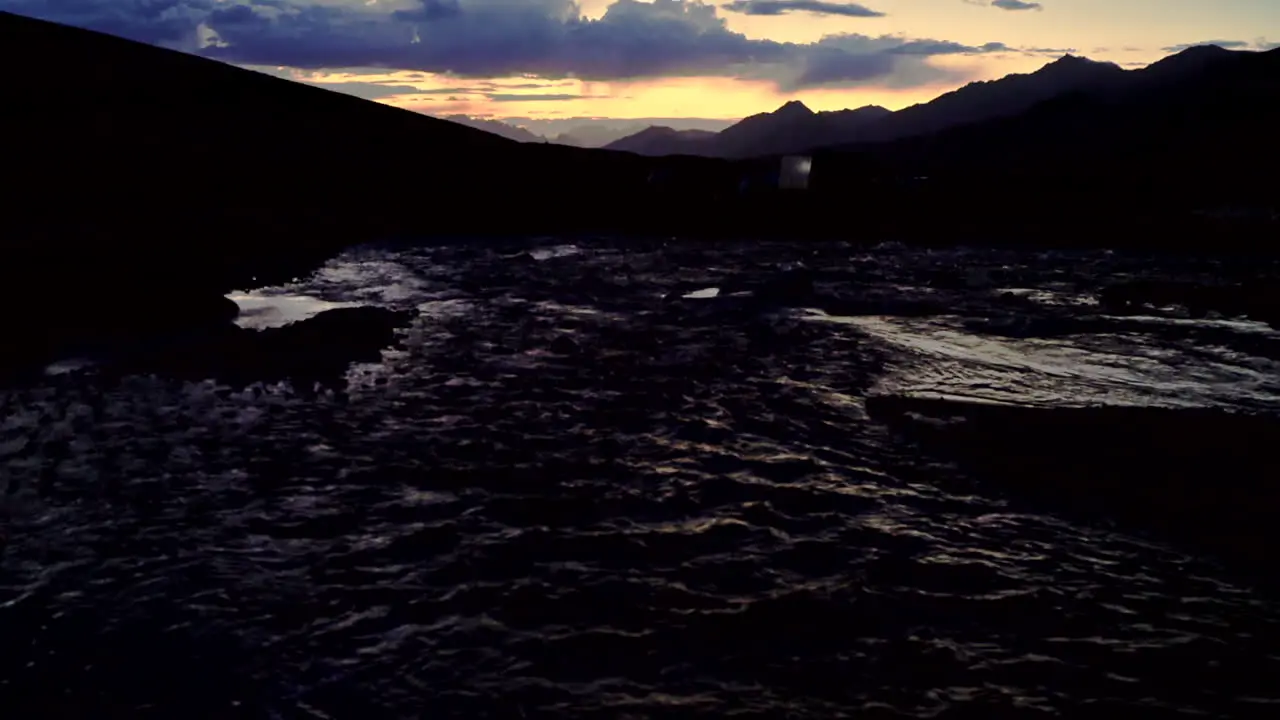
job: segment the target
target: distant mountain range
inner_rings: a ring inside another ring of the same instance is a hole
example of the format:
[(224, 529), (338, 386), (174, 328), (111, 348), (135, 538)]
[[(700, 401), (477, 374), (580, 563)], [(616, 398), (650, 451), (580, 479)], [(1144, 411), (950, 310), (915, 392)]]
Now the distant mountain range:
[[(648, 124), (644, 121), (614, 120), (583, 120), (582, 124), (559, 123), (563, 130), (557, 132), (549, 127), (540, 133), (520, 124), (518, 120), (501, 120), (489, 118), (479, 118), (456, 114), (438, 116), (442, 119), (489, 132), (518, 142), (533, 143), (549, 143), (584, 148), (602, 148), (623, 139), (643, 132), (648, 128), (669, 132), (690, 132), (694, 137), (716, 134), (712, 131), (691, 129), (677, 131), (667, 127)], [(721, 128), (731, 123), (705, 119), (690, 118), (679, 121), (683, 125), (712, 125)]]
[[(1187, 221), (1198, 212), (1244, 207), (1274, 212), (1279, 194), (1280, 52), (1233, 52), (1214, 47), (1193, 48), (1136, 71), (1068, 56), (1033, 73), (970, 86), (897, 113), (875, 107), (819, 114), (796, 102), (723, 128), (648, 130), (612, 144), (626, 153), (527, 141), (540, 133), (570, 134), (576, 121), (532, 119), (519, 129), (469, 119), (469, 126), (139, 43), (0, 12), (0, 59), (16, 67), (37, 56), (45, 69), (80, 78), (76, 93), (67, 94), (45, 74), (18, 73), (7, 83), (6, 211), (0, 219), (0, 287), (22, 298), (29, 283), (92, 288), (92, 282), (150, 287), (164, 278), (222, 293), (270, 278), (284, 282), (340, 246), (373, 238), (598, 233), (800, 237), (851, 233), (918, 240), (1008, 238), (1011, 243), (1094, 234), (1099, 244), (1133, 245), (1138, 234), (1182, 233), (1188, 244), (1214, 243)], [(782, 172), (775, 155), (813, 149), (807, 193), (779, 192)], [(616, 128), (631, 122), (584, 119), (584, 125)]]
[[(851, 143), (829, 146), (826, 155), (857, 156), (899, 173), (944, 174), (974, 182), (985, 176), (1050, 178), (1068, 187), (1083, 182), (1127, 186), (1140, 193), (1159, 187), (1167, 193), (1188, 193), (1188, 197), (1251, 197), (1270, 205), (1280, 200), (1277, 173), (1262, 169), (1280, 167), (1280, 144), (1273, 139), (1280, 124), (1280, 49), (1263, 52), (1232, 51), (1213, 46), (1197, 46), (1138, 70), (1127, 71), (1074, 58), (1059, 60), (1026, 79), (1074, 76), (1081, 79), (1054, 95), (1044, 91), (1037, 102), (1021, 109), (943, 127), (922, 122), (929, 104), (907, 117), (914, 123), (902, 132), (895, 126), (853, 138)], [(965, 89), (939, 99), (961, 107)], [(985, 86), (991, 95), (1008, 78)]]
[(1017, 116), (1045, 102), (1081, 93), (1114, 98), (1144, 88), (1181, 83), (1239, 56), (1263, 54), (1226, 50), (1216, 46), (1197, 46), (1138, 70), (1126, 70), (1115, 64), (1067, 55), (1030, 74), (1013, 74), (997, 80), (975, 82), (926, 102), (894, 112), (878, 106), (831, 112), (814, 112), (799, 102), (790, 102), (773, 112), (754, 115), (718, 133), (693, 133), (655, 127), (609, 144), (606, 148), (651, 156), (688, 155), (733, 159), (809, 152), (817, 148), (886, 142), (927, 135), (958, 127)]
[(476, 118), (465, 115), (456, 114), (437, 116), (441, 119), (478, 129), (518, 142), (547, 142), (546, 138), (521, 127), (493, 119), (483, 118)]

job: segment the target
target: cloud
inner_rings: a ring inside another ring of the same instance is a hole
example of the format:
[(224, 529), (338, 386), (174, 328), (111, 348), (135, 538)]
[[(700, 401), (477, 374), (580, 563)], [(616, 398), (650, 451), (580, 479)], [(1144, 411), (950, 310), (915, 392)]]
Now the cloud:
[(1043, 4), (1036, 2), (1025, 2), (1022, 0), (992, 0), (991, 6), (1004, 10), (1010, 11), (1043, 10)]
[(928, 62), (933, 57), (951, 55), (978, 55), (1008, 51), (1013, 49), (1003, 43), (995, 42), (972, 46), (951, 41), (911, 38), (893, 35), (872, 36), (853, 33), (827, 36), (805, 48), (805, 52), (788, 65), (754, 68), (757, 77), (766, 77), (775, 81), (782, 91), (793, 91), (816, 87), (848, 87), (873, 83), (894, 88), (916, 87), (946, 81), (964, 79), (964, 74), (937, 68)]
[[(785, 90), (876, 82), (889, 87), (913, 87), (952, 77), (928, 63), (933, 56), (989, 53), (1019, 50), (997, 42), (971, 46), (951, 41), (897, 36), (834, 35), (806, 45), (751, 38), (729, 29), (715, 6), (698, 0), (615, 0), (598, 19), (585, 18), (575, 0), (193, 0), (0, 0), (0, 8), (190, 51), (236, 64), (315, 70), (353, 68), (425, 72), (469, 79), (522, 76), (544, 80), (575, 78), (588, 81), (634, 80), (676, 76), (709, 76), (769, 79)], [(775, 1), (774, 5), (851, 8), (849, 4)]]
[(311, 83), (331, 89), (336, 89), (342, 92), (366, 99), (374, 100), (401, 95), (408, 95), (422, 93), (418, 89), (410, 86), (354, 81), (344, 81), (344, 82), (328, 84), (315, 82)]
[(582, 99), (582, 96), (571, 94), (500, 94), (492, 93), (485, 95), (487, 99), (494, 102), (510, 103), (511, 102), (534, 102), (565, 101)]
[(1164, 52), (1177, 53), (1194, 47), (1205, 46), (1217, 46), (1224, 49), (1233, 50), (1247, 50), (1266, 51), (1280, 47), (1280, 43), (1271, 43), (1261, 38), (1252, 42), (1237, 40), (1207, 40), (1198, 42), (1173, 45), (1161, 48)]
[(875, 17), (885, 17), (886, 14), (855, 3), (841, 3), (818, 0), (735, 0), (720, 7), (728, 11), (749, 15), (772, 16), (784, 15), (793, 12), (804, 12), (812, 14), (870, 18)]
[(42, 0), (0, 0), (0, 9), (28, 16), (53, 20), (153, 44), (176, 44), (188, 38), (213, 9), (213, 0), (57, 0), (53, 2)]

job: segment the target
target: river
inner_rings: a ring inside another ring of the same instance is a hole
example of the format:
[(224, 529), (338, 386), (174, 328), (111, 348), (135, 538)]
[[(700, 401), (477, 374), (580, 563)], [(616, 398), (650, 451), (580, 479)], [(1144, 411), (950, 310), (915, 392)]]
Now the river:
[[(348, 393), (295, 394), (286, 384), (235, 389), (145, 376), (107, 384), (71, 364), (36, 385), (0, 391), (0, 451), (8, 542), (0, 558), (0, 703), (17, 717), (366, 718), (455, 717), (985, 717), (1071, 715), (1274, 717), (1280, 701), (1280, 603), (1234, 582), (1212, 562), (1135, 534), (1027, 509), (998, 495), (955, 490), (946, 463), (928, 468), (938, 482), (905, 481), (900, 469), (930, 462), (867, 418), (861, 400), (873, 392), (921, 393), (1040, 405), (1164, 403), (1280, 411), (1280, 332), (1246, 319), (1106, 315), (1091, 298), (1099, 280), (1150, 272), (1152, 259), (1112, 255), (729, 243), (531, 240), (354, 250), (297, 284), (235, 294), (246, 326), (265, 327), (350, 303), (418, 310), (401, 347), (351, 369)], [(829, 270), (819, 284), (860, 299), (858, 313), (816, 308), (762, 310), (740, 303), (732, 281), (792, 262)], [(1204, 264), (1167, 269), (1182, 274), (1224, 272)]]

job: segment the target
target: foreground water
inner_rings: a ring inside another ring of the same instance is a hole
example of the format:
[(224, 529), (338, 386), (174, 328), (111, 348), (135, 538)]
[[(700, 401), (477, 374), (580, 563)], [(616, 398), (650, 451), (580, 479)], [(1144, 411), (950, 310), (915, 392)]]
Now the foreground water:
[[(1066, 715), (1273, 717), (1280, 701), (1280, 605), (1231, 581), (1212, 564), (1145, 539), (1012, 506), (997, 495), (954, 494), (948, 466), (924, 467), (938, 482), (908, 484), (899, 470), (932, 464), (865, 418), (860, 399), (873, 392), (921, 392), (1036, 404), (1192, 404), (1280, 411), (1280, 337), (1247, 319), (1106, 316), (1091, 301), (1098, 282), (1152, 269), (1151, 258), (850, 249), (845, 247), (533, 242), (353, 252), (297, 285), (238, 296), (253, 327), (293, 320), (338, 304), (371, 303), (420, 311), (403, 347), (353, 371), (348, 395), (300, 396), (285, 386), (230, 389), (144, 377), (106, 386), (72, 369), (39, 386), (4, 392), (0, 440), (9, 539), (0, 563), (0, 704), (18, 717), (406, 718), (411, 717), (980, 717)], [(798, 260), (828, 270), (827, 290), (856, 299), (860, 311), (763, 310), (738, 301), (734, 282)], [(1190, 276), (1231, 270), (1204, 264), (1161, 269)]]

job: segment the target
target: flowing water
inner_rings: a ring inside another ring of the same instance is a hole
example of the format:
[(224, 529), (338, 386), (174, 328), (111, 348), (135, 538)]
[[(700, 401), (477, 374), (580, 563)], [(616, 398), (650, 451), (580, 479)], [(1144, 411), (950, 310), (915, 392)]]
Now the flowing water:
[[(1038, 404), (1167, 404), (1280, 410), (1280, 336), (1267, 326), (1235, 318), (1109, 317), (1090, 300), (1099, 278), (1144, 272), (1149, 258), (804, 246), (540, 241), (353, 251), (296, 285), (235, 295), (252, 327), (288, 322), (343, 303), (418, 309), (401, 348), (351, 370), (348, 393), (295, 394), (286, 384), (235, 389), (140, 376), (110, 385), (66, 366), (40, 386), (2, 391), (0, 445), (8, 542), (0, 558), (0, 703), (14, 717), (312, 718), (507, 717), (982, 717), (1068, 715), (1274, 717), (1280, 703), (1280, 604), (1231, 582), (1213, 564), (1148, 540), (1011, 506), (997, 495), (955, 494), (945, 465), (930, 468), (938, 483), (904, 482), (897, 470), (930, 463), (866, 418), (861, 399), (874, 392), (915, 392)], [(869, 311), (763, 308), (745, 303), (731, 281), (795, 262), (828, 270), (818, 290), (855, 299)]]

